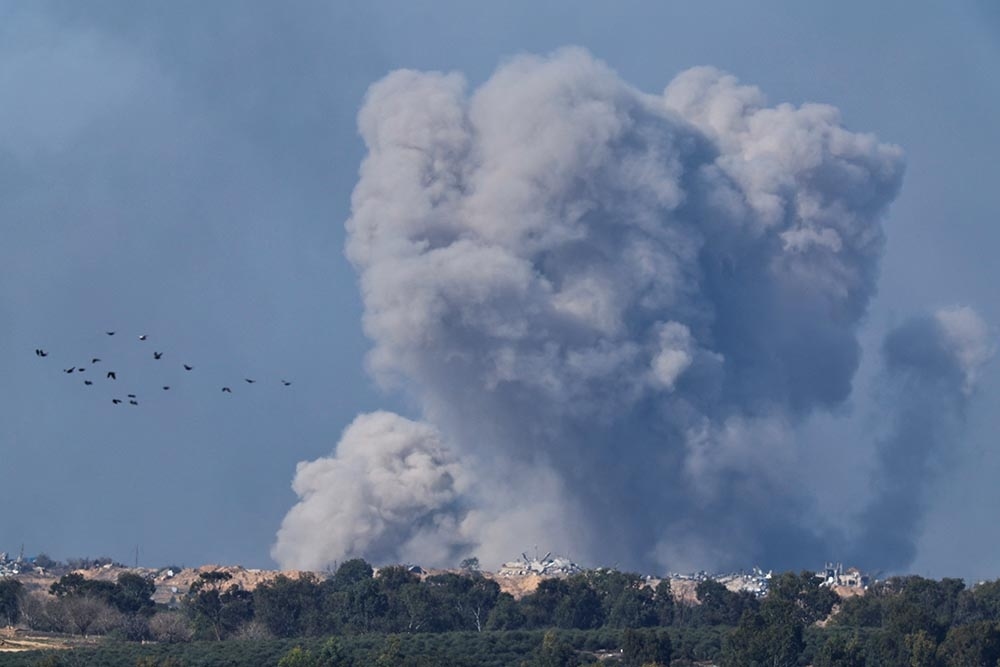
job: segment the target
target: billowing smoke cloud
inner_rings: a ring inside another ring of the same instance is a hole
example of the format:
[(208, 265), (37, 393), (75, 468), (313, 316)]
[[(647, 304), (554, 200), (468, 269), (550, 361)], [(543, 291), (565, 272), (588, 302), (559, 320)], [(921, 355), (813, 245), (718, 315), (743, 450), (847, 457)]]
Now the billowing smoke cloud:
[(975, 387), (980, 369), (994, 354), (993, 339), (986, 325), (974, 311), (966, 306), (941, 310), (932, 315), (914, 318), (892, 330), (883, 343), (884, 362), (883, 382), (889, 421), (888, 433), (878, 442), (878, 467), (871, 486), (876, 491), (874, 499), (861, 517), (861, 534), (856, 543), (856, 560), (891, 570), (907, 566), (916, 556), (916, 543), (929, 496), (933, 493), (933, 482), (954, 458), (954, 449), (960, 439), (967, 402)]
[(769, 106), (761, 91), (711, 67), (682, 72), (659, 96), (639, 92), (585, 52), (571, 48), (547, 58), (516, 57), (470, 94), (461, 75), (398, 71), (372, 86), (358, 120), (368, 151), (354, 195), (346, 253), (360, 274), (367, 332), (375, 343), (369, 362), (375, 377), (414, 396), (428, 426), (405, 422), (447, 462), (448, 493), (408, 484), (402, 512), (390, 481), (400, 468), (377, 428), (356, 439), (355, 423), (330, 459), (301, 465), (294, 485), (302, 500), (285, 519), (273, 555), (284, 565), (314, 564), (360, 554), (375, 560), (419, 557), (407, 550), (422, 534), (493, 564), (538, 544), (590, 563), (643, 568), (721, 567), (752, 562), (796, 566), (830, 556), (828, 536), (810, 515), (809, 490), (794, 472), (800, 448), (794, 430), (811, 411), (839, 406), (850, 393), (860, 354), (855, 333), (873, 295), (884, 238), (880, 221), (901, 184), (901, 149), (843, 128), (836, 108), (819, 104)]
[[(466, 483), (463, 472), (443, 446), (435, 428), (386, 412), (377, 412), (359, 416), (343, 433), (336, 456), (299, 464), (293, 488), (302, 500), (289, 514), (279, 533), (274, 555), (280, 562), (293, 564), (295, 568), (319, 570), (330, 563), (329, 555), (355, 556), (374, 552), (389, 561), (400, 561), (406, 558), (435, 561), (451, 557), (455, 551), (453, 536)], [(312, 545), (308, 551), (294, 548), (304, 543)]]

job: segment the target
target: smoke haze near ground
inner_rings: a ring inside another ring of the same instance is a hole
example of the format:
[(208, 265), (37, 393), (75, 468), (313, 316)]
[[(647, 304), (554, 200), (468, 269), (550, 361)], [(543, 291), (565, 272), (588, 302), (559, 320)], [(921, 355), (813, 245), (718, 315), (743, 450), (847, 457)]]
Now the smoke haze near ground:
[[(367, 331), (373, 342), (369, 369), (387, 387), (401, 389), (416, 400), (424, 424), (386, 413), (362, 414), (348, 430), (332, 456), (299, 466), (294, 486), (301, 500), (285, 518), (272, 554), (283, 567), (315, 567), (358, 555), (379, 562), (417, 558), (434, 565), (475, 553), (489, 566), (538, 544), (585, 562), (651, 570), (710, 569), (760, 563), (779, 568), (819, 562), (844, 545), (844, 536), (812, 517), (809, 480), (799, 477), (797, 426), (814, 411), (838, 408), (850, 395), (861, 355), (856, 333), (874, 294), (884, 242), (881, 220), (901, 185), (902, 150), (843, 127), (836, 108), (821, 104), (770, 106), (761, 91), (711, 67), (688, 69), (656, 95), (639, 92), (583, 50), (567, 49), (546, 57), (512, 58), (473, 92), (460, 75), (397, 70), (371, 87), (358, 119), (368, 151), (352, 201), (346, 254), (359, 272)], [(965, 343), (947, 358), (971, 368), (985, 359), (983, 350)], [(912, 533), (877, 554), (903, 562), (912, 557)], [(904, 363), (898, 337), (885, 344), (889, 373)], [(976, 372), (963, 371), (958, 392), (968, 395)], [(873, 503), (872, 517), (895, 496), (891, 490)], [(972, 321), (951, 313), (953, 332)]]

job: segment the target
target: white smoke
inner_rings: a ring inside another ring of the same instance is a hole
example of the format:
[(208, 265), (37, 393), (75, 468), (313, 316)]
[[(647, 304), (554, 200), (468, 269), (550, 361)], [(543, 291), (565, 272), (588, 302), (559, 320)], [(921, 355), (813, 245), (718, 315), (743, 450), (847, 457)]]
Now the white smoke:
[[(641, 93), (581, 49), (567, 49), (550, 56), (513, 58), (471, 95), (457, 74), (396, 71), (371, 87), (358, 121), (368, 148), (348, 223), (347, 255), (359, 272), (375, 377), (410, 393), (456, 461), (454, 496), (406, 496), (435, 539), (495, 563), (536, 543), (593, 562), (637, 567), (741, 565), (756, 559), (776, 565), (826, 557), (826, 537), (807, 518), (809, 490), (789, 474), (799, 452), (793, 429), (810, 411), (838, 406), (849, 394), (860, 354), (855, 332), (873, 294), (884, 239), (880, 221), (901, 183), (901, 150), (842, 128), (836, 108), (817, 104), (768, 106), (762, 92), (710, 67), (678, 75), (661, 96)], [(314, 464), (338, 470), (356, 457), (361, 445), (345, 436), (333, 458), (301, 465), (295, 483), (302, 500), (286, 517), (273, 555), (283, 565), (329, 561), (355, 554), (417, 558), (405, 550), (425, 528), (391, 520), (372, 533), (372, 519), (395, 505), (382, 483), (353, 481), (370, 489), (364, 504), (312, 473)], [(396, 472), (373, 465), (353, 474), (388, 481)], [(383, 449), (376, 431), (366, 436), (366, 448)]]
[(452, 537), (461, 514), (460, 499), (467, 485), (461, 469), (443, 447), (436, 429), (387, 412), (360, 415), (344, 432), (338, 445), (337, 456), (299, 464), (293, 486), (302, 501), (289, 512), (280, 529), (273, 556), (288, 568), (319, 570), (338, 559), (365, 556), (394, 561), (407, 557), (434, 560), (446, 559), (455, 553)]

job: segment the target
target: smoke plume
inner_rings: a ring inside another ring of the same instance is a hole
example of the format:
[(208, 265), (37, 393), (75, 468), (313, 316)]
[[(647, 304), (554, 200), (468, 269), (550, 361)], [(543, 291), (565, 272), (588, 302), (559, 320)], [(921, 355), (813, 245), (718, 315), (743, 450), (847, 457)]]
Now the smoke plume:
[(861, 517), (861, 535), (856, 541), (855, 560), (891, 570), (906, 567), (916, 556), (916, 541), (935, 478), (955, 459), (953, 450), (961, 435), (966, 407), (982, 366), (993, 356), (994, 348), (988, 327), (974, 311), (966, 306), (936, 311), (933, 315), (913, 318), (891, 331), (884, 341), (883, 401), (888, 407), (888, 432), (877, 444), (878, 466), (872, 481), (875, 496)]
[[(415, 398), (423, 424), (382, 413), (357, 418), (331, 457), (300, 465), (294, 486), (301, 499), (283, 522), (273, 554), (283, 566), (311, 566), (357, 555), (381, 561), (425, 558), (445, 562), (471, 552), (494, 564), (536, 544), (596, 564), (653, 569), (719, 568), (756, 562), (793, 567), (830, 557), (832, 537), (810, 514), (810, 490), (795, 472), (801, 446), (795, 429), (811, 412), (839, 407), (849, 395), (861, 354), (856, 334), (874, 292), (884, 241), (881, 220), (900, 186), (903, 170), (901, 149), (842, 127), (837, 109), (823, 104), (769, 106), (761, 91), (715, 69), (701, 66), (678, 75), (659, 96), (640, 92), (583, 50), (568, 49), (547, 57), (515, 57), (473, 92), (460, 75), (397, 70), (370, 88), (358, 121), (367, 149), (348, 222), (347, 255), (359, 273), (374, 376)], [(908, 366), (902, 340), (886, 344), (891, 368)], [(955, 358), (975, 367), (978, 351), (964, 348)]]

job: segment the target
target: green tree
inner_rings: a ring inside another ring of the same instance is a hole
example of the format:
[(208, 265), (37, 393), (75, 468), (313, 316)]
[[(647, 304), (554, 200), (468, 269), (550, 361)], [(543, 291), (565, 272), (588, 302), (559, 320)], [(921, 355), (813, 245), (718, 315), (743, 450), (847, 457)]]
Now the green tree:
[(780, 609), (772, 607), (766, 615), (763, 611), (746, 611), (735, 629), (725, 642), (721, 663), (723, 667), (795, 667), (804, 648), (802, 624), (796, 621), (794, 609), (785, 601)]
[(341, 591), (346, 591), (358, 584), (372, 579), (374, 574), (373, 569), (370, 564), (360, 558), (348, 560), (341, 564), (336, 571), (333, 578), (333, 582), (334, 590)]
[(865, 667), (865, 645), (856, 632), (849, 635), (842, 633), (830, 633), (814, 658), (814, 667)]
[(797, 621), (805, 625), (810, 625), (829, 616), (833, 608), (839, 601), (839, 596), (828, 587), (821, 585), (823, 581), (812, 572), (804, 571), (798, 574), (790, 572), (780, 574), (771, 580), (765, 604), (775, 601), (786, 601), (794, 607), (794, 615)]
[(945, 667), (995, 667), (1000, 661), (1000, 631), (995, 623), (988, 621), (982, 621), (953, 627), (948, 631), (944, 640), (938, 648), (938, 658)]
[(509, 593), (501, 593), (498, 598), (487, 620), (486, 626), (487, 630), (518, 630), (525, 627), (527, 622), (520, 605)]
[(278, 662), (278, 667), (320, 667), (320, 663), (316, 657), (309, 650), (296, 646), (287, 652)]
[(748, 593), (735, 593), (729, 590), (721, 583), (711, 579), (706, 579), (699, 582), (696, 587), (696, 594), (699, 604), (694, 613), (696, 624), (705, 625), (736, 625), (745, 611), (757, 609), (757, 601)]
[(905, 636), (903, 644), (906, 650), (908, 661), (908, 667), (937, 667), (938, 663), (936, 654), (937, 650), (937, 642), (924, 630), (919, 631)]
[(651, 627), (658, 624), (658, 615), (653, 592), (650, 588), (629, 587), (621, 590), (607, 614), (606, 626), (616, 628), (638, 628)]
[(625, 629), (622, 635), (622, 664), (626, 667), (665, 666), (669, 665), (671, 660), (672, 646), (669, 636), (665, 631)]
[(280, 575), (273, 580), (256, 588), (254, 592), (254, 617), (266, 626), (269, 631), (278, 637), (295, 637), (321, 633), (323, 628), (321, 589), (314, 575), (308, 574), (296, 578)]
[(126, 572), (119, 575), (117, 581), (117, 587), (110, 602), (121, 612), (127, 614), (138, 614), (151, 615), (155, 609), (155, 604), (151, 598), (155, 591), (155, 585), (153, 581), (138, 574)]
[(377, 655), (374, 662), (374, 667), (397, 667), (400, 665), (402, 656), (400, 638), (396, 635), (390, 635), (385, 638), (384, 642)]
[(579, 663), (577, 655), (570, 644), (563, 639), (553, 630), (546, 632), (532, 662), (532, 667), (576, 667)]
[(663, 627), (673, 625), (676, 615), (676, 603), (673, 594), (671, 584), (669, 579), (664, 579), (659, 582), (654, 590), (654, 601), (658, 624)]
[(10, 578), (0, 578), (0, 621), (6, 625), (11, 626), (17, 624), (20, 618), (20, 603), (23, 593), (23, 586), (20, 581)]
[(221, 640), (233, 634), (239, 627), (253, 619), (254, 613), (252, 593), (241, 589), (238, 585), (231, 585), (225, 591), (220, 591), (220, 583), (232, 577), (205, 577), (194, 583), (185, 599), (184, 607), (193, 625), (197, 638)]

